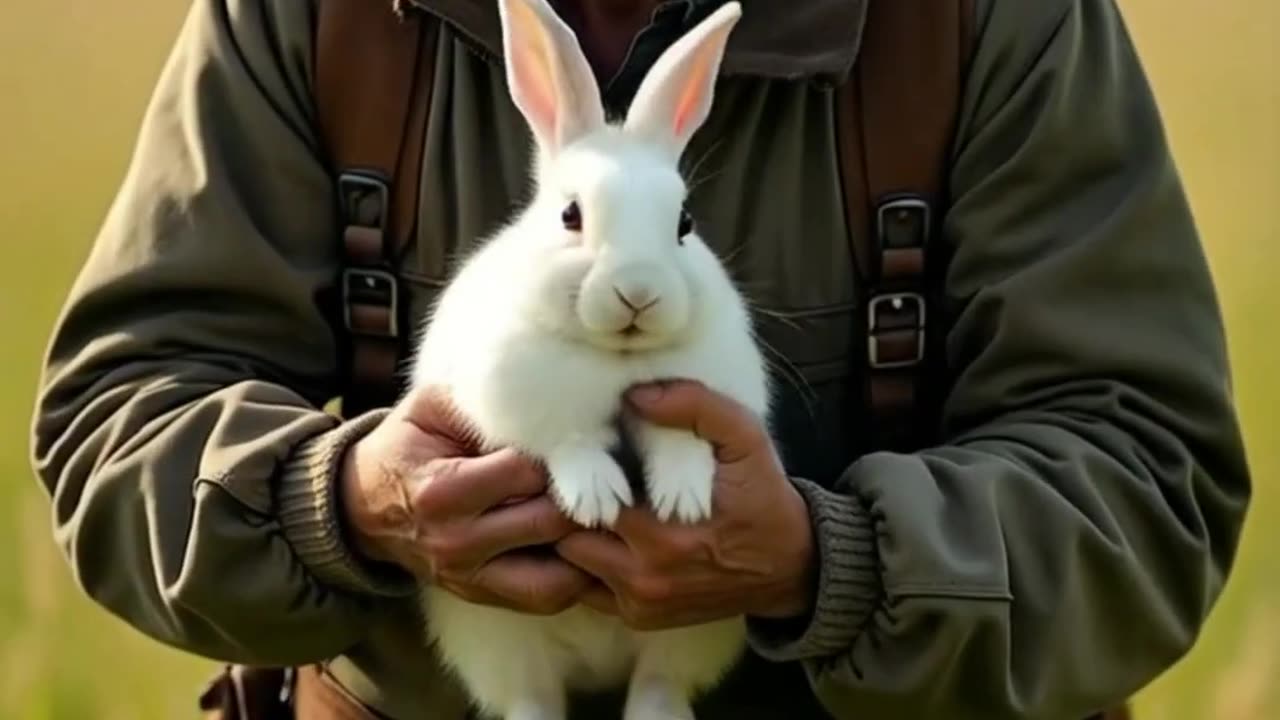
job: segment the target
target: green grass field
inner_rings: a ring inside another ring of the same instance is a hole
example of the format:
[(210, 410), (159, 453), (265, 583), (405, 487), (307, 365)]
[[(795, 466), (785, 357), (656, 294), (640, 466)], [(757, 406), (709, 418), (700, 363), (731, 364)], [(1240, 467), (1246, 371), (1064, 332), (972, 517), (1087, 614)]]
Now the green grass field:
[[(0, 579), (0, 720), (195, 718), (193, 695), (211, 665), (152, 643), (100, 610), (77, 592), (50, 539), (48, 507), (27, 463), (28, 422), (40, 355), (51, 322), (123, 171), (143, 104), (181, 15), (183, 3), (140, 0), (124, 3), (0, 3), (0, 316), (9, 339), (0, 346)], [(1201, 4), (1122, 0), (1155, 84), (1208, 246), (1228, 319), (1237, 390), (1258, 490), (1237, 571), (1195, 651), (1139, 697), (1139, 720), (1273, 720), (1280, 717), (1280, 516), (1280, 450), (1271, 442), (1280, 427), (1280, 379), (1270, 373), (1279, 348), (1280, 295), (1264, 295), (1265, 274), (1280, 268), (1280, 220), (1271, 205), (1280, 195), (1280, 5), (1273, 0), (1225, 0)]]

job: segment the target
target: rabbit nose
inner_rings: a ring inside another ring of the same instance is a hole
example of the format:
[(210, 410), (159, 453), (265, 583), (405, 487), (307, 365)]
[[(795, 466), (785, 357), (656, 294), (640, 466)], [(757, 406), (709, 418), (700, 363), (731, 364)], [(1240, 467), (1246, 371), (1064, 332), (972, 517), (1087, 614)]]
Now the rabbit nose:
[(654, 290), (649, 285), (638, 283), (632, 283), (623, 285), (613, 285), (614, 293), (624, 305), (637, 315), (652, 307), (658, 302), (659, 298)]

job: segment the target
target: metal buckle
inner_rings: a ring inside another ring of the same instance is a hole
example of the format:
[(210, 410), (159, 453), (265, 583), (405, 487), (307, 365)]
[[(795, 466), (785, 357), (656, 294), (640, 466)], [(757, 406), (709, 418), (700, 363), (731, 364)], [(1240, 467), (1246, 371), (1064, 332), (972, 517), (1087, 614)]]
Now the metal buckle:
[(387, 307), (389, 312), (387, 337), (398, 337), (399, 333), (398, 283), (394, 275), (388, 271), (368, 268), (344, 268), (342, 275), (342, 286), (344, 323), (348, 331), (354, 334), (375, 335), (381, 334), (357, 331), (352, 327), (351, 312), (353, 304), (377, 305)]
[[(343, 219), (346, 224), (385, 229), (390, 207), (390, 192), (388, 183), (375, 174), (362, 172), (342, 172), (338, 179), (338, 189)], [(351, 204), (352, 196), (359, 192), (372, 193), (378, 197), (378, 217), (374, 223), (363, 222), (355, 208)]]
[(295, 678), (295, 668), (291, 666), (287, 666), (284, 670), (281, 686), (279, 690), (278, 699), (281, 704), (288, 704), (292, 696), (294, 690)]
[[(399, 337), (399, 304), (398, 281), (392, 273), (382, 269), (367, 267), (347, 267), (342, 270), (342, 294), (344, 327), (353, 334), (378, 337)], [(363, 227), (385, 230), (389, 212), (390, 193), (388, 184), (378, 175), (370, 172), (350, 171), (341, 173), (338, 179), (338, 191), (343, 222), (348, 227)], [(355, 329), (352, 323), (352, 308), (356, 304), (384, 307), (390, 312), (385, 333)], [(376, 198), (377, 204), (373, 217), (369, 217), (368, 209), (363, 202), (370, 196)]]
[[(892, 292), (877, 295), (871, 298), (868, 304), (868, 362), (873, 369), (882, 369), (913, 366), (924, 360), (926, 302), (923, 296), (912, 292)], [(877, 321), (881, 306), (886, 303), (890, 304), (895, 311), (899, 311), (908, 303), (914, 304), (918, 322), (913, 326), (905, 328), (890, 328), (889, 331), (911, 330), (916, 335), (916, 351), (911, 359), (896, 361), (886, 361), (881, 358), (878, 334), (881, 330)]]
[[(931, 229), (931, 210), (928, 202), (916, 196), (902, 196), (881, 202), (877, 210), (876, 225), (877, 239), (882, 249), (921, 247), (927, 245)], [(891, 214), (901, 216), (905, 214), (914, 214), (919, 216), (914, 226), (919, 228), (918, 236), (907, 242), (891, 242), (888, 222)]]

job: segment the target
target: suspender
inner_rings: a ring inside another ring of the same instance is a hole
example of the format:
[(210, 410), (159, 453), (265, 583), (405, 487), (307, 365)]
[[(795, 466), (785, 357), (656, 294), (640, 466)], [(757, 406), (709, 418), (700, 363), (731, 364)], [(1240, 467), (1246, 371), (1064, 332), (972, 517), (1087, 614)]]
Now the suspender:
[(315, 96), (320, 128), (334, 169), (341, 216), (341, 278), (342, 326), (345, 330), (342, 395), (342, 411), (347, 418), (393, 401), (398, 393), (397, 376), (406, 338), (400, 286), (396, 274), (399, 259), (416, 231), (419, 178), (432, 85), (437, 23), (422, 13), (396, 14), (388, 3), (371, 0), (325, 0), (318, 5)]
[(929, 417), (925, 383), (938, 337), (929, 335), (930, 310), (936, 305), (932, 288), (940, 287), (938, 252), (932, 245), (945, 195), (945, 174), (963, 76), (971, 46), (972, 0), (871, 0), (861, 49), (853, 73), (837, 91), (836, 126), (848, 229), (864, 295), (858, 324), (863, 350), (856, 355), (866, 379), (860, 403), (870, 413), (860, 441), (869, 449), (906, 449), (927, 441)]

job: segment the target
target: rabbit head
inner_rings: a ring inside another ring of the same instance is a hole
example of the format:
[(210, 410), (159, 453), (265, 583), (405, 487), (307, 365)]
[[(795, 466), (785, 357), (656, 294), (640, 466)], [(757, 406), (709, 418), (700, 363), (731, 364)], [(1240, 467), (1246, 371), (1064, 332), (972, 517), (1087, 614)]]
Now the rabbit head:
[(715, 83), (728, 37), (742, 13), (738, 1), (725, 4), (681, 37), (660, 56), (641, 84), (625, 118), (609, 120), (605, 116), (597, 83), (572, 31), (544, 0), (499, 0), (507, 82), (513, 102), (527, 121), (536, 144), (536, 194), (520, 220), (519, 241), (537, 249), (517, 281), (537, 324), (562, 336), (618, 351), (653, 350), (698, 333), (722, 311), (736, 312), (741, 302), (715, 254), (703, 243), (685, 206), (687, 188), (678, 166), (688, 141), (709, 115)]

